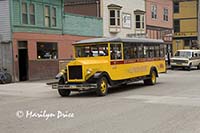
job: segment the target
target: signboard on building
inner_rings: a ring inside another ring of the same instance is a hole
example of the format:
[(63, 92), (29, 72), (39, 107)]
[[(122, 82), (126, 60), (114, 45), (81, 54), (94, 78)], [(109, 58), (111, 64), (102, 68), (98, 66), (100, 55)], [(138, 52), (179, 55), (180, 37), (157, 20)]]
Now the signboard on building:
[(126, 13), (122, 13), (122, 24), (123, 28), (131, 28), (131, 14)]
[(174, 37), (184, 37), (197, 36), (197, 32), (175, 32), (174, 35)]

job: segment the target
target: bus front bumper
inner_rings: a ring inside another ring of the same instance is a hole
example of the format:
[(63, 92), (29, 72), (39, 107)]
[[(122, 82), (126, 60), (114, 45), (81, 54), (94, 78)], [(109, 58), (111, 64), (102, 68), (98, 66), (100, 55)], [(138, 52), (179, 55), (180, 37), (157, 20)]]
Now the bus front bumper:
[(96, 89), (97, 88), (97, 84), (85, 83), (83, 84), (63, 84), (65, 85), (54, 84), (52, 85), (52, 89), (64, 89), (71, 90), (74, 91), (72, 90), (77, 91), (84, 91), (92, 89)]

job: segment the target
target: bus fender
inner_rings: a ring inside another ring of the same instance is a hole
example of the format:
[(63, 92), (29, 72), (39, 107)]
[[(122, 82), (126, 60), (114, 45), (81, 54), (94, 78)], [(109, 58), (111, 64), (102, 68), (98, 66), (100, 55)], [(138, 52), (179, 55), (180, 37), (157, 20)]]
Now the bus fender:
[(100, 72), (96, 72), (92, 77), (92, 79), (96, 81), (102, 77), (106, 77), (108, 81), (109, 84), (112, 84), (112, 81), (108, 73), (103, 71), (98, 71)]
[(58, 80), (63, 79), (66, 81), (66, 77), (64, 72), (60, 71), (62, 72), (60, 72), (56, 75), (55, 79), (60, 79)]
[(104, 71), (100, 72), (96, 72), (93, 77), (93, 78), (98, 79), (104, 76), (107, 78), (111, 78), (110, 77), (107, 72), (102, 72)]

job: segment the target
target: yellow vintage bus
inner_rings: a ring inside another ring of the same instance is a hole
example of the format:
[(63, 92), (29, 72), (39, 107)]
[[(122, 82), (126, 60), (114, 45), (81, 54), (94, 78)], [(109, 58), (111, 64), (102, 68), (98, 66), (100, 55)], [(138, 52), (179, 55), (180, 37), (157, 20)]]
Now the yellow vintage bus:
[(74, 48), (74, 55), (75, 59), (69, 62), (66, 66), (56, 77), (59, 81), (58, 84), (51, 85), (53, 89), (58, 89), (58, 93), (62, 96), (69, 96), (71, 91), (84, 91), (93, 89), (98, 96), (104, 96), (108, 93), (108, 88), (125, 84), (136, 81), (143, 80), (145, 85), (154, 85), (159, 73), (166, 72), (165, 60), (164, 55), (165, 55), (164, 48), (164, 44), (162, 40), (157, 40), (142, 38), (95, 38), (93, 39), (83, 40), (73, 44)]

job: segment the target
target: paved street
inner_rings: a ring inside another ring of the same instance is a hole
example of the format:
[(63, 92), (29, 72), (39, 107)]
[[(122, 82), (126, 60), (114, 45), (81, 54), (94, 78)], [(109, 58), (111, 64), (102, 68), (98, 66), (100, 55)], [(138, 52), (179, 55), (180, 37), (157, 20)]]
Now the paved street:
[(140, 82), (124, 87), (111, 89), (109, 93), (106, 97), (96, 97), (95, 93), (90, 92), (84, 93), (73, 93), (71, 97), (66, 98), (62, 98), (58, 95), (56, 90), (52, 90), (50, 86), (46, 85), (46, 81), (30, 82), (23, 82), (4, 85), (0, 85), (0, 131), (3, 133), (35, 133), (43, 133), (47, 132), (54, 133), (104, 133), (182, 133), (200, 133), (200, 71), (198, 70), (187, 71), (181, 70), (169, 70), (167, 74), (161, 74), (157, 85), (153, 86), (145, 86)]

